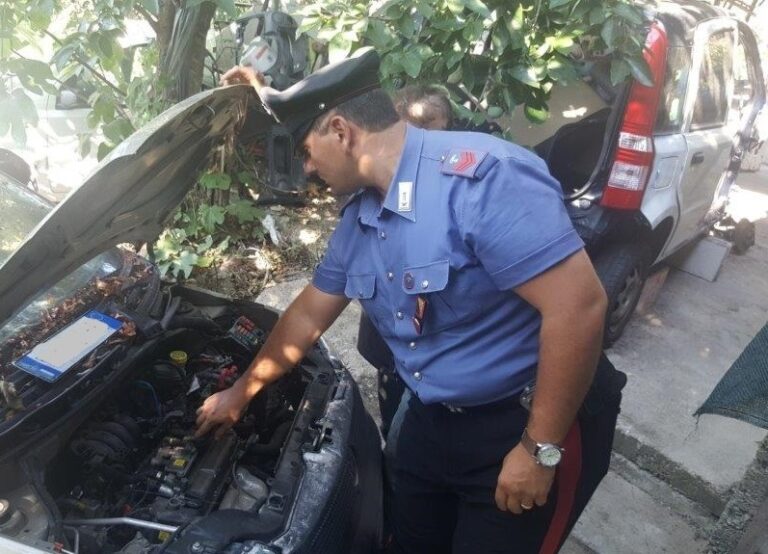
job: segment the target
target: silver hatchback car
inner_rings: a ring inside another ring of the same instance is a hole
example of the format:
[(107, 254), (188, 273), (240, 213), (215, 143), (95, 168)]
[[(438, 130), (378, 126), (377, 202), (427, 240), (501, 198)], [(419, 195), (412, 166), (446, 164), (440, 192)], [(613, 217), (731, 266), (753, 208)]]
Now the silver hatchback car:
[(540, 133), (531, 146), (546, 160), (553, 175), (561, 182), (571, 218), (585, 243), (610, 299), (605, 335), (607, 345), (618, 339), (634, 311), (649, 270), (707, 231), (723, 214), (729, 191), (739, 171), (743, 153), (747, 150), (753, 125), (765, 101), (765, 87), (756, 38), (750, 27), (708, 3), (697, 1), (659, 2), (650, 14), (653, 21), (646, 39), (645, 57), (656, 83), (648, 88), (633, 79), (614, 87), (609, 79), (609, 63), (594, 63), (582, 83), (553, 92), (552, 112), (557, 114)]

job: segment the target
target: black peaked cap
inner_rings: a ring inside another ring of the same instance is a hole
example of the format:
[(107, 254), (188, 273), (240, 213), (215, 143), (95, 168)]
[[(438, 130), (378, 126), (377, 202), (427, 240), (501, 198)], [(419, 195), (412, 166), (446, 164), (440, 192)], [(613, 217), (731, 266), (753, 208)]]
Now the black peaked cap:
[(360, 51), (358, 55), (330, 64), (311, 74), (283, 91), (267, 88), (261, 89), (260, 94), (263, 103), (277, 121), (284, 125), (292, 135), (295, 146), (299, 146), (315, 119), (324, 113), (348, 100), (369, 91), (380, 87), (378, 74), (379, 56), (373, 49), (367, 48)]

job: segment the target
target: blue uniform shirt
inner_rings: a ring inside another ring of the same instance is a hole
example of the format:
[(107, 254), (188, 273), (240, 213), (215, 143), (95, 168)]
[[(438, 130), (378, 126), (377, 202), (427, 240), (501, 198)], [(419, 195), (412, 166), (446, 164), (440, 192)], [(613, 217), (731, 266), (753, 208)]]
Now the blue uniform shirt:
[[(523, 148), (483, 133), (428, 131), (408, 126), (403, 153), (384, 202), (374, 189), (363, 189), (346, 204), (325, 255), (314, 274), (313, 284), (322, 291), (358, 300), (393, 352), (398, 373), (424, 403), (445, 402), (461, 407), (490, 403), (519, 392), (534, 375), (538, 356), (541, 315), (512, 290), (583, 248), (566, 212), (559, 184), (550, 175), (544, 162)], [(427, 303), (419, 334), (413, 320), (420, 295)]]

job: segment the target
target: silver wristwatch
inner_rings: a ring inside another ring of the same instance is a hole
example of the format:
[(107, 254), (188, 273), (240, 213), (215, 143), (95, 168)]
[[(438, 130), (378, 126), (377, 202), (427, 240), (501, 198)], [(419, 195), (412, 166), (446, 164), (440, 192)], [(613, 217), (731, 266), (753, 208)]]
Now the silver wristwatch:
[(554, 467), (558, 465), (562, 459), (564, 449), (555, 444), (549, 443), (538, 443), (529, 435), (526, 427), (524, 430), (520, 441), (524, 447), (535, 460), (539, 464), (545, 467)]

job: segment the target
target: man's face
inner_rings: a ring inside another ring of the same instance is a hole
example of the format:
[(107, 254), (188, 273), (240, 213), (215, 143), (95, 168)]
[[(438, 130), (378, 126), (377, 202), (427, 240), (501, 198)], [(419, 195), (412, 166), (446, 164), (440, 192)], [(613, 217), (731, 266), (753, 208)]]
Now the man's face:
[(325, 132), (310, 131), (304, 140), (303, 145), (300, 151), (303, 157), (303, 165), (304, 171), (308, 178), (319, 179), (327, 185), (333, 195), (344, 195), (357, 191), (361, 185), (357, 176), (357, 168), (348, 150), (345, 146), (344, 137), (340, 137), (338, 133), (326, 128)]

